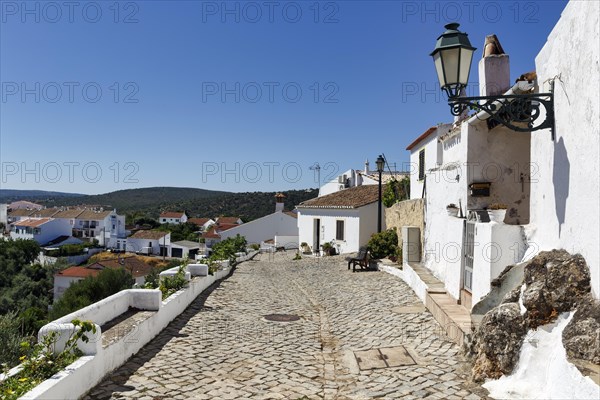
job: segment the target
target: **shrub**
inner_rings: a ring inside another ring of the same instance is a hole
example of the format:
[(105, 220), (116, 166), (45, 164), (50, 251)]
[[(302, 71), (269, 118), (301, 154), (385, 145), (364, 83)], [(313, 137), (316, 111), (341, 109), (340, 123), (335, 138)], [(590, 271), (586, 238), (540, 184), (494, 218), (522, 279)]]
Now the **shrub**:
[(398, 250), (398, 237), (395, 228), (393, 229), (389, 229), (380, 233), (374, 234), (371, 238), (368, 243), (368, 247), (372, 257), (378, 259), (396, 255)]
[(134, 280), (129, 272), (122, 268), (114, 269), (110, 268), (106, 268), (99, 273), (96, 277), (91, 276), (80, 281), (72, 284), (54, 304), (49, 314), (51, 320), (56, 319), (101, 300), (122, 290), (131, 288), (134, 283)]
[(382, 203), (387, 207), (393, 206), (396, 202), (408, 199), (410, 198), (410, 178), (406, 177), (400, 181), (392, 180), (386, 183), (382, 195)]
[[(60, 353), (54, 354), (54, 350), (59, 338), (58, 332), (52, 332), (47, 335), (38, 343), (32, 346), (26, 342), (22, 343), (23, 352), (28, 352), (30, 356), (22, 356), (18, 359), (21, 361), (22, 369), (18, 374), (8, 378), (0, 383), (0, 398), (8, 400), (15, 400), (58, 372), (62, 370), (71, 364), (83, 354), (77, 347), (77, 342), (80, 340), (87, 343), (89, 341), (88, 332), (96, 333), (96, 328), (94, 324), (90, 322), (83, 322), (79, 320), (73, 320), (72, 323), (78, 328), (71, 335), (66, 342), (64, 350)], [(9, 372), (5, 367), (4, 373)]]
[(246, 238), (238, 234), (234, 237), (228, 238), (212, 246), (212, 253), (208, 260), (214, 261), (221, 260), (229, 260), (232, 266), (235, 261), (235, 253), (240, 252), (245, 252), (247, 244)]
[(260, 250), (260, 245), (255, 243), (256, 244), (251, 244), (250, 247), (252, 250), (256, 251)]
[(18, 317), (16, 312), (10, 312), (4, 315), (0, 315), (0, 343), (3, 343), (0, 347), (0, 364), (6, 364), (9, 368), (19, 364), (19, 357), (27, 354), (22, 351), (20, 344), (24, 340), (23, 336), (22, 323)]
[(159, 288), (162, 293), (162, 298), (163, 300), (169, 297), (169, 296), (185, 287), (187, 284), (185, 277), (185, 265), (181, 265), (175, 275), (171, 277), (165, 277), (161, 280)]

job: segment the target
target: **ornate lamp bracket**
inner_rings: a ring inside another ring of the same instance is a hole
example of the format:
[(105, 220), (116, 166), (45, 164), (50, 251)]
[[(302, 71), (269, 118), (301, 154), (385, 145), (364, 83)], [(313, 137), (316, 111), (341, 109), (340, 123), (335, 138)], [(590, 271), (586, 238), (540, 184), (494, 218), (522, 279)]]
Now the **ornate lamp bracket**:
[[(457, 116), (461, 115), (466, 109), (485, 112), (489, 115), (488, 122), (488, 126), (490, 129), (498, 125), (502, 125), (514, 131), (521, 132), (530, 132), (550, 128), (553, 142), (555, 138), (554, 103), (553, 91), (548, 93), (533, 93), (475, 97), (456, 97), (448, 99), (452, 115)], [(534, 126), (534, 122), (540, 117), (542, 107), (545, 111), (545, 120)]]

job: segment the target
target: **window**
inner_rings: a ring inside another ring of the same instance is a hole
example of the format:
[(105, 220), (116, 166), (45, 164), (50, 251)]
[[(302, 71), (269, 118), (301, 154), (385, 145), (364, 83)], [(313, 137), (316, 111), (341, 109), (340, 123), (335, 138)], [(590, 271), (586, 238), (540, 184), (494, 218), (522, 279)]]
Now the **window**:
[(425, 177), (425, 149), (421, 149), (419, 153), (419, 175), (418, 179), (422, 181)]
[(342, 220), (337, 220), (336, 223), (336, 240), (344, 240), (344, 221)]

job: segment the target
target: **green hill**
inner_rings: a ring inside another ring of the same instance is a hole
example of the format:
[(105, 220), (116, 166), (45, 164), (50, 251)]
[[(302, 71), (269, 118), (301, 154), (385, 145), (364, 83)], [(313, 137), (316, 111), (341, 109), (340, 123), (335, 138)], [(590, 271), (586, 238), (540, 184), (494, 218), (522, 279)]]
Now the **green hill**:
[[(275, 206), (275, 192), (257, 192), (235, 193), (192, 188), (160, 187), (122, 190), (99, 195), (87, 195), (75, 197), (54, 197), (39, 202), (47, 206), (99, 205), (108, 208), (116, 208), (118, 213), (137, 217), (147, 217), (157, 219), (161, 211), (185, 211), (189, 217), (216, 217), (222, 215), (239, 216), (245, 221), (252, 220), (274, 212)], [(317, 196), (318, 192), (315, 188), (307, 190), (295, 190), (283, 192), (287, 195), (285, 203), (286, 210), (293, 210), (298, 203)]]

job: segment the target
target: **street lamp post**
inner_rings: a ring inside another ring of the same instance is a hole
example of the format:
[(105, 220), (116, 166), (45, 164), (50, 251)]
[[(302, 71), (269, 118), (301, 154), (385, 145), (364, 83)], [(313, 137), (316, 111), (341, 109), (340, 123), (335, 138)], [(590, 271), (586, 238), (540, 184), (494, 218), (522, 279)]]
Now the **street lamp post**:
[[(554, 110), (553, 93), (532, 93), (529, 88), (526, 93), (519, 93), (521, 88), (514, 88), (505, 95), (473, 97), (462, 97), (463, 90), (467, 87), (471, 64), (475, 48), (471, 45), (467, 34), (458, 30), (458, 22), (445, 25), (446, 31), (438, 37), (435, 48), (431, 54), (433, 58), (441, 89), (447, 94), (452, 115), (459, 116), (467, 109), (481, 111), (487, 113), (490, 119), (514, 131), (521, 132), (528, 132), (550, 128), (554, 141)], [(533, 124), (542, 113), (540, 109), (541, 105), (545, 111), (545, 120), (535, 126)]]
[(376, 160), (376, 164), (379, 177), (378, 198), (378, 233), (382, 232), (382, 173), (384, 169), (385, 160), (380, 154)]

